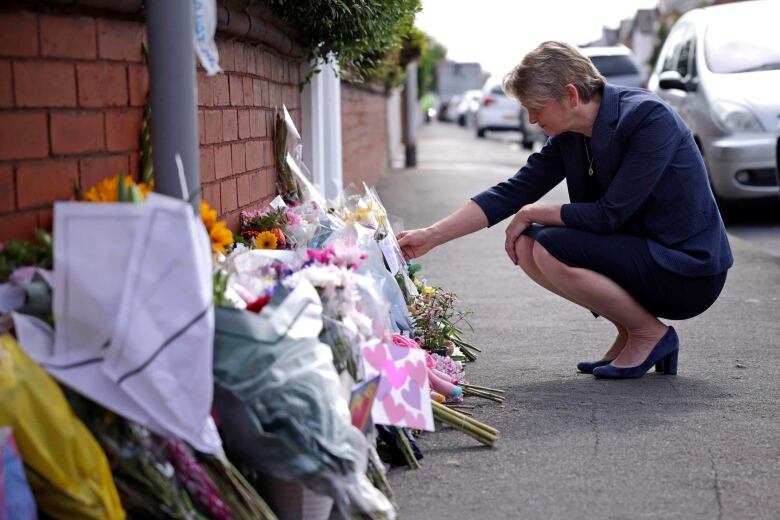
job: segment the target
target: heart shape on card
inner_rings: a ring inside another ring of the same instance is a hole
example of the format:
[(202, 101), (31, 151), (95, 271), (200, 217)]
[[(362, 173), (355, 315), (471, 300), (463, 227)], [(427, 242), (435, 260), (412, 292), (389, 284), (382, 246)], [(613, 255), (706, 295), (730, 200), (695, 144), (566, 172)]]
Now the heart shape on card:
[(392, 396), (393, 395), (387, 395), (382, 401), (383, 407), (389, 422), (395, 425), (399, 425), (400, 421), (406, 416), (406, 410), (403, 404), (396, 404)]
[(392, 389), (392, 386), (388, 379), (383, 375), (379, 375), (380, 378), (375, 399), (379, 400), (383, 399)]
[(406, 361), (404, 365), (410, 376), (421, 388), (424, 387), (425, 382), (427, 378), (427, 373), (425, 364), (421, 362), (412, 363), (411, 361)]
[(404, 419), (407, 426), (412, 428), (419, 429), (425, 429), (426, 425), (424, 415), (421, 413), (417, 414), (407, 409), (406, 414)]
[(416, 409), (420, 409), (421, 400), (421, 396), (420, 387), (416, 384), (414, 380), (410, 380), (408, 389), (404, 389), (401, 394), (405, 402), (411, 406)]
[(404, 347), (400, 347), (393, 345), (386, 345), (393, 360), (398, 361), (406, 357), (409, 353), (409, 349)]
[(374, 348), (368, 347), (363, 347), (363, 357), (374, 369), (381, 372), (384, 363), (387, 357), (386, 347), (382, 344), (377, 344)]
[(390, 360), (384, 360), (384, 374), (394, 388), (399, 389), (403, 387), (408, 377), (407, 368), (397, 368), (394, 362)]

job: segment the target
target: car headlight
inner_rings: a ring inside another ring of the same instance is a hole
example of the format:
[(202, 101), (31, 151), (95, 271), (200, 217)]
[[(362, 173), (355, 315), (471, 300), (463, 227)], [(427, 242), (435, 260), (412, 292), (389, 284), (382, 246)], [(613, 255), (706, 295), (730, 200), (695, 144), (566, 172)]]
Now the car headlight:
[(713, 111), (716, 118), (724, 130), (730, 133), (741, 132), (765, 132), (763, 126), (756, 115), (747, 107), (738, 103), (724, 100), (718, 100), (713, 105)]

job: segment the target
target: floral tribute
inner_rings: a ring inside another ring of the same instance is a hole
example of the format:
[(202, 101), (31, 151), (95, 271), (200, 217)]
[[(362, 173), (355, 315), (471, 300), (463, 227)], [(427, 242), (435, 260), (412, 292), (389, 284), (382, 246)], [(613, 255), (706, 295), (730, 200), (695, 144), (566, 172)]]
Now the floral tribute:
[[(272, 478), (294, 483), (330, 500), (340, 517), (395, 518), (397, 513), (386, 474), (386, 464), (419, 467), (423, 456), (416, 439), (435, 424), (445, 424), (490, 447), (496, 443), (500, 432), (473, 417), (477, 409), (466, 401), (474, 397), (502, 403), (505, 392), (471, 383), (466, 376), (467, 364), (475, 361), (480, 350), (465, 339), (464, 328), (469, 326), (455, 294), (424, 280), (419, 265), (405, 263), (381, 200), (373, 189), (349, 190), (336, 201), (327, 204), (307, 180), (296, 132), (285, 116), (285, 141), (276, 147), (286, 180), (278, 197), (266, 207), (240, 212), (239, 232), (235, 237), (205, 201), (200, 203), (200, 216), (212, 246), (214, 338), (213, 371), (215, 386), (212, 413), (225, 453), (218, 457), (197, 453), (180, 438), (161, 436), (127, 418), (111, 412), (72, 390), (67, 393), (70, 404), (107, 455), (124, 509), (130, 517), (190, 518), (275, 518), (276, 497), (265, 484)], [(150, 178), (138, 184), (121, 172), (77, 197), (82, 201), (143, 203), (155, 182)], [(0, 249), (1, 282), (16, 283), (12, 272), (25, 263), (44, 273), (51, 264), (51, 242), (43, 252), (14, 243)], [(51, 291), (21, 289), (21, 308), (51, 309)], [(171, 372), (170, 378), (187, 377), (186, 365)], [(45, 284), (37, 277), (30, 283)]]

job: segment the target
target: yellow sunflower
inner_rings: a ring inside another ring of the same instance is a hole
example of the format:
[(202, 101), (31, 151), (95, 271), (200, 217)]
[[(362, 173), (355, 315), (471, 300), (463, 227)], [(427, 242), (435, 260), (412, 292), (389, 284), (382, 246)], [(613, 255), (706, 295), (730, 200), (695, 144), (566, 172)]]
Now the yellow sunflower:
[[(82, 201), (95, 202), (118, 202), (118, 193), (119, 175), (104, 179), (84, 193), (82, 197)], [(137, 184), (143, 198), (145, 199), (149, 192), (153, 190), (154, 184), (153, 179), (149, 184), (141, 183)], [(125, 177), (125, 185), (128, 189), (135, 183), (131, 177)]]
[(257, 235), (254, 239), (254, 249), (269, 249), (273, 250), (277, 248), (278, 239), (274, 233), (270, 231), (263, 231)]

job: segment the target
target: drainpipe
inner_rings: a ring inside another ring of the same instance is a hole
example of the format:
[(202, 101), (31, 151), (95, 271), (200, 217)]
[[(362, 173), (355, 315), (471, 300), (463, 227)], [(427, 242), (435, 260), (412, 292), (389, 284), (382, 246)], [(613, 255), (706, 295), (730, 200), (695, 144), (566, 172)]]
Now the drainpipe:
[(402, 138), (405, 149), (405, 167), (410, 168), (416, 167), (417, 163), (417, 150), (416, 146), (418, 121), (420, 117), (417, 100), (417, 62), (412, 62), (407, 67), (403, 93), (402, 103), (403, 121)]
[[(192, 198), (194, 209), (198, 212), (200, 183), (195, 70), (195, 54), (193, 45), (193, 6), (191, 0), (150, 0), (145, 3), (149, 44), (150, 84), (152, 115), (152, 142), (156, 192), (179, 198)], [(183, 191), (176, 159), (177, 155), (181, 158), (187, 193)]]

